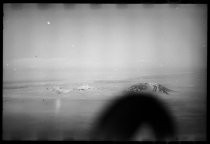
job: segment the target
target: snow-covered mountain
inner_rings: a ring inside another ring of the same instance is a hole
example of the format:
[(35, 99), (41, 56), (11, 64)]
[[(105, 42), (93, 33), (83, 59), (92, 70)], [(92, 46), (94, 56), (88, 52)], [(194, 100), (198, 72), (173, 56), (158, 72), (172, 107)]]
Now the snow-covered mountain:
[(130, 87), (129, 87), (128, 91), (141, 93), (142, 92), (161, 92), (166, 94), (170, 94), (168, 93), (174, 90), (169, 89), (162, 85), (158, 83), (139, 83), (134, 85), (133, 85)]

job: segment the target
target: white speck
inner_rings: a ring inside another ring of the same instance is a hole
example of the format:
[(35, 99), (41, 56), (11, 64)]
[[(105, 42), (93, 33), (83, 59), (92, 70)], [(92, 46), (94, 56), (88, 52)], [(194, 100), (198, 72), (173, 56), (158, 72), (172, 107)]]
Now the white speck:
[(76, 45), (72, 44), (72, 48), (73, 47)]
[(14, 68), (14, 71), (16, 71), (16, 68)]
[(48, 26), (50, 23), (51, 25), (50, 21), (47, 21)]
[(9, 65), (10, 64), (6, 64), (7, 68)]

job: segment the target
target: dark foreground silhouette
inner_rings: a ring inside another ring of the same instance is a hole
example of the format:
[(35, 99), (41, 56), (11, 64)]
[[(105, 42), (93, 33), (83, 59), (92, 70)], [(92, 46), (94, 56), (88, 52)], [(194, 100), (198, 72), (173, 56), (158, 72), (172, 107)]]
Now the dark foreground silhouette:
[(157, 98), (152, 94), (137, 93), (130, 92), (124, 93), (121, 97), (113, 101), (113, 103), (109, 106), (105, 110), (96, 122), (96, 126), (95, 126), (91, 136), (91, 140), (131, 140), (139, 129), (141, 129), (144, 124), (147, 124), (152, 130), (156, 141), (157, 140), (166, 140), (174, 137), (176, 133), (176, 130), (173, 117), (171, 113), (163, 102)]

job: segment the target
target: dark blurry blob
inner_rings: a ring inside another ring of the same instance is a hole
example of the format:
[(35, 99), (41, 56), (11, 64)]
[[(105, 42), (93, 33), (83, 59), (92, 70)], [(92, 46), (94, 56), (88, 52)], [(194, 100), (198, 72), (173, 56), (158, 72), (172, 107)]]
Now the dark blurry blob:
[(154, 133), (155, 140), (166, 140), (175, 137), (176, 131), (174, 120), (170, 112), (163, 102), (154, 96), (156, 95), (149, 94), (128, 92), (123, 94), (120, 98), (116, 99), (102, 114), (97, 121), (91, 136), (91, 140), (132, 140), (132, 139), (136, 133), (142, 126), (146, 124), (151, 127)]

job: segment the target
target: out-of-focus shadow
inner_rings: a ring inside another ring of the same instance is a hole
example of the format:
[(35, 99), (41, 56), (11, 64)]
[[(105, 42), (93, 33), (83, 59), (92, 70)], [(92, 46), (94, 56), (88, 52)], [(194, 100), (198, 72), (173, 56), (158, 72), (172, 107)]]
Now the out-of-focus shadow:
[(96, 124), (91, 134), (91, 140), (132, 140), (137, 131), (143, 127), (146, 124), (151, 128), (154, 134), (155, 140), (167, 140), (174, 137), (176, 134), (176, 128), (175, 124), (174, 119), (171, 113), (164, 103), (155, 96), (157, 95), (143, 93), (139, 93), (127, 92), (128, 93), (123, 93), (121, 97), (113, 101), (105, 110), (99, 117), (96, 122)]

